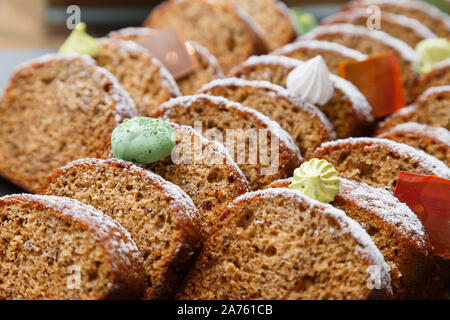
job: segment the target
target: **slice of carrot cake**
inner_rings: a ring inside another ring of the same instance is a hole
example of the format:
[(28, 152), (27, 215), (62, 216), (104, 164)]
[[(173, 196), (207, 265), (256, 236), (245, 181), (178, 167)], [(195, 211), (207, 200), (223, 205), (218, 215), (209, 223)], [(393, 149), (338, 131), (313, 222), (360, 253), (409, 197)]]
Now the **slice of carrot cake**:
[[(433, 265), (433, 249), (429, 238), (416, 214), (410, 210), (406, 204), (402, 203), (389, 192), (380, 188), (374, 188), (366, 184), (352, 180), (340, 178), (339, 191), (331, 205), (342, 210), (351, 218), (359, 223), (371, 237), (375, 244), (379, 248), (390, 268), (394, 298), (399, 299), (417, 299), (426, 297), (426, 290), (432, 275)], [(293, 182), (293, 178), (273, 182), (268, 188), (287, 188)]]
[(305, 61), (313, 58), (319, 54), (325, 61), (330, 72), (339, 76), (339, 71), (338, 66), (340, 62), (351, 60), (363, 60), (367, 58), (367, 56), (359, 51), (346, 47), (345, 46), (335, 42), (316, 40), (302, 40), (301, 37), (299, 41), (286, 45), (270, 54), (285, 56)]
[(95, 208), (72, 199), (60, 197), (24, 195), (12, 195), (0, 198), (0, 240), (3, 244), (0, 259), (0, 299), (17, 300), (56, 300), (139, 299), (143, 297), (145, 281), (142, 257), (130, 235), (122, 226)]
[(115, 159), (102, 160), (98, 159), (81, 159), (73, 162), (57, 170), (48, 178), (46, 183), (41, 190), (42, 194), (70, 197), (93, 206), (120, 223), (129, 231), (137, 246), (143, 255), (146, 278), (145, 282), (146, 292), (145, 299), (166, 299), (171, 298), (179, 282), (201, 249), (203, 238), (199, 214), (191, 199), (178, 187), (155, 174), (127, 162)]
[(175, 81), (172, 76), (159, 60), (153, 57), (141, 46), (134, 42), (117, 39), (112, 39), (104, 38), (99, 40), (101, 48), (100, 53), (96, 58), (98, 65), (105, 68), (115, 76), (134, 101), (140, 115), (146, 115), (161, 104), (171, 98), (182, 95)]
[(372, 138), (349, 138), (325, 143), (315, 151), (312, 157), (326, 160), (334, 165), (339, 174), (343, 177), (363, 182), (375, 187), (386, 188), (393, 192), (400, 171), (406, 171), (414, 173), (439, 176), (448, 179), (450, 178), (450, 170), (445, 163), (422, 151), (405, 144), (386, 139)]
[(305, 196), (298, 191), (286, 189), (267, 189), (249, 193), (238, 198), (226, 209), (216, 231), (209, 240), (176, 296), (179, 299), (257, 299), (307, 300), (326, 299), (368, 299), (389, 297), (391, 291), (389, 269), (382, 255), (368, 235), (358, 223), (346, 216), (344, 212), (327, 204), (320, 203)]
[(300, 163), (302, 158), (299, 150), (291, 136), (276, 123), (257, 111), (220, 97), (201, 94), (202, 95), (187, 96), (173, 99), (163, 104), (154, 112), (152, 116), (184, 125), (189, 125), (209, 139), (223, 142), (235, 161), (243, 171), (249, 181), (252, 188), (257, 189), (262, 187), (277, 179), (276, 177), (282, 176), (286, 177), (291, 175), (293, 171)]
[(118, 83), (115, 77), (99, 66), (88, 55), (66, 54), (52, 54), (26, 62), (18, 67), (12, 77), (0, 102), (0, 171), (0, 175), (10, 180), (29, 191), (36, 192), (51, 172), (70, 161), (83, 157), (92, 157), (104, 146), (115, 126), (127, 118), (138, 115), (135, 106), (128, 94)]
[(299, 148), (303, 156), (307, 157), (312, 152), (322, 143), (336, 138), (334, 131), (333, 126), (322, 112), (312, 104), (306, 102), (297, 97), (292, 95), (285, 89), (266, 81), (251, 81), (235, 78), (227, 78), (214, 81), (204, 86), (199, 93), (212, 94), (210, 95), (221, 96), (229, 100), (237, 102), (243, 105), (257, 110), (280, 124), (280, 126), (290, 134)]
[(433, 127), (413, 122), (403, 123), (397, 125), (377, 136), (379, 138), (386, 138), (398, 142), (407, 144), (423, 151), (437, 158), (450, 166), (450, 131), (441, 127)]
[[(195, 57), (199, 63), (199, 67), (187, 75), (182, 77), (176, 81), (183, 95), (193, 94), (204, 84), (216, 79), (223, 78), (224, 75), (220, 66), (216, 58), (205, 47), (194, 41), (188, 41), (195, 53)], [(153, 29), (142, 27), (130, 27), (111, 32), (106, 36), (109, 38), (116, 39), (131, 40), (139, 43), (151, 37), (155, 30)]]
[[(334, 94), (332, 98), (323, 105), (316, 105), (328, 118), (332, 124), (338, 138), (356, 137), (366, 135), (372, 126), (374, 120), (371, 114), (372, 108), (362, 93), (350, 82), (331, 73), (330, 78), (334, 85)], [(304, 63), (297, 59), (280, 56), (265, 55), (252, 57), (231, 71), (231, 76), (249, 80), (265, 80), (286, 88), (286, 81), (290, 72)]]
[(170, 27), (175, 24), (179, 25), (188, 39), (196, 41), (207, 48), (218, 60), (225, 73), (226, 73), (234, 66), (245, 60), (250, 56), (256, 54), (261, 54), (267, 52), (266, 41), (262, 32), (259, 27), (250, 16), (244, 15), (242, 11), (226, 0), (217, 0), (213, 1), (203, 0), (180, 0), (176, 1), (165, 1), (153, 10), (143, 25), (150, 28), (161, 29)]

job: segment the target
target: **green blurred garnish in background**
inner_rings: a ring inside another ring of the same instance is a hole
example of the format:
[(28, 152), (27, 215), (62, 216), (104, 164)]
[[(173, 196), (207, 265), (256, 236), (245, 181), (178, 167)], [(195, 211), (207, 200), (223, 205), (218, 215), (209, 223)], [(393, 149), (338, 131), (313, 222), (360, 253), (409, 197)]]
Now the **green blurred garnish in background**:
[(444, 12), (445, 12), (448, 14), (450, 14), (450, 2), (447, 0), (425, 0), (425, 2), (427, 2), (430, 4), (435, 6)]
[(297, 7), (291, 7), (290, 9), (289, 7), (290, 14), (294, 23), (296, 28), (299, 35), (305, 34), (313, 29), (317, 26), (317, 21), (315, 17), (311, 14), (304, 11)]

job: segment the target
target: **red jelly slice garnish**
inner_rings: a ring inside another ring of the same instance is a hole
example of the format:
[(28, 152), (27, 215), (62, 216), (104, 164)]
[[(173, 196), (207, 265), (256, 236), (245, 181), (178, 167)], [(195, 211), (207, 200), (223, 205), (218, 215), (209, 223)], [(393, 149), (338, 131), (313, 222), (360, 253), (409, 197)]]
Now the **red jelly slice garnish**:
[(406, 203), (417, 215), (422, 222), (435, 248), (435, 254), (446, 259), (450, 259), (450, 180), (435, 176), (423, 175), (401, 171), (399, 175), (396, 186), (395, 195), (400, 201)]
[(400, 69), (397, 60), (392, 52), (388, 52), (368, 56), (366, 60), (361, 61), (351, 60), (339, 63), (339, 75), (351, 82), (363, 93), (372, 107), (372, 115), (376, 118), (384, 117), (391, 114), (405, 106), (405, 100)]

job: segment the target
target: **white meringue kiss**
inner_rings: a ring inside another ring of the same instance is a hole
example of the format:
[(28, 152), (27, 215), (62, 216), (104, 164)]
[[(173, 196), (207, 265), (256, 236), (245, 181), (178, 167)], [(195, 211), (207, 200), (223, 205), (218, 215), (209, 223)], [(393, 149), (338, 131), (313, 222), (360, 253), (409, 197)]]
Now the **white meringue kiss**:
[(331, 80), (329, 71), (322, 57), (321, 56), (317, 56), (307, 61), (290, 72), (286, 82), (287, 88), (290, 93), (300, 97), (305, 100), (314, 104), (323, 105), (329, 101), (334, 96), (334, 86)]

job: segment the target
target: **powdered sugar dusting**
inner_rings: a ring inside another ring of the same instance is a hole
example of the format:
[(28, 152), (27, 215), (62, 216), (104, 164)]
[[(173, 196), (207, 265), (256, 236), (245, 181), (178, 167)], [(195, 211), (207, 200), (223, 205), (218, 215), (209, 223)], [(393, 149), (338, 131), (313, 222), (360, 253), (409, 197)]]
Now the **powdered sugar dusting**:
[[(445, 93), (450, 92), (450, 85), (445, 85), (443, 86), (437, 86), (428, 88), (425, 92), (421, 94), (421, 96), (417, 99), (419, 105), (424, 103), (429, 97), (434, 95), (437, 94)], [(402, 108), (400, 111), (403, 110)]]
[(94, 59), (87, 55), (81, 55), (74, 53), (67, 54), (48, 54), (25, 62), (16, 67), (13, 77), (17, 73), (29, 68), (33, 68), (37, 66), (51, 63), (55, 61), (65, 61), (69, 62), (76, 61), (80, 61), (86, 65), (86, 67), (91, 73), (92, 78), (104, 85), (111, 83), (110, 91), (111, 97), (114, 102), (116, 111), (115, 118), (117, 124), (121, 122), (125, 119), (137, 116), (137, 110), (133, 100), (131, 99), (129, 95), (120, 85), (115, 77), (105, 69), (97, 65)]
[(182, 214), (186, 214), (191, 219), (199, 220), (199, 214), (197, 209), (193, 203), (191, 198), (178, 186), (165, 180), (158, 175), (133, 164), (133, 163), (113, 158), (104, 160), (102, 159), (89, 158), (85, 159), (81, 159), (74, 161), (59, 169), (58, 172), (62, 173), (74, 167), (81, 166), (101, 166), (116, 165), (126, 171), (131, 175), (138, 175), (144, 179), (147, 179), (147, 182), (159, 188), (161, 191), (167, 198), (168, 205), (180, 207), (181, 206), (183, 207)]
[(330, 136), (330, 139), (335, 139), (336, 135), (332, 125), (326, 116), (316, 107), (312, 104), (302, 100), (298, 97), (292, 95), (284, 88), (267, 81), (253, 81), (237, 78), (224, 78), (226, 79), (215, 80), (203, 86), (199, 91), (206, 93), (216, 87), (225, 87), (229, 86), (236, 87), (249, 87), (258, 90), (259, 94), (264, 95), (269, 95), (274, 96), (280, 99), (287, 99), (290, 103), (299, 107), (303, 110), (307, 112), (313, 117), (318, 118), (320, 122), (324, 125)]
[(11, 202), (19, 201), (36, 202), (46, 207), (57, 211), (65, 217), (67, 217), (76, 224), (81, 225), (90, 231), (93, 236), (101, 245), (105, 247), (106, 251), (110, 254), (112, 253), (120, 257), (122, 261), (117, 261), (117, 259), (110, 259), (112, 266), (116, 271), (120, 269), (119, 264), (124, 264), (130, 266), (137, 262), (142, 263), (142, 259), (138, 249), (127, 230), (111, 218), (100, 211), (89, 205), (84, 204), (76, 200), (62, 197), (23, 194), (21, 195), (11, 195), (0, 198), (0, 200)]
[[(241, 184), (244, 185), (249, 189), (247, 178), (245, 176), (238, 165), (233, 161), (230, 155), (224, 145), (216, 141), (210, 140), (201, 135), (196, 131), (192, 127), (183, 125), (179, 125), (175, 123), (171, 123), (174, 128), (184, 131), (186, 134), (191, 135), (195, 137), (195, 139), (199, 139), (203, 145), (207, 146), (207, 152), (218, 154), (222, 158), (224, 163), (228, 165), (230, 169), (236, 173), (235, 178), (240, 180)], [(215, 155), (212, 156), (215, 157)]]
[(336, 89), (337, 87), (343, 93), (345, 97), (351, 101), (353, 109), (355, 110), (357, 115), (358, 115), (365, 121), (370, 123), (374, 121), (372, 114), (372, 108), (366, 98), (359, 90), (356, 86), (349, 81), (342, 78), (338, 76), (331, 74), (331, 79), (334, 83)]
[(400, 0), (361, 0), (357, 2), (360, 2), (363, 6), (386, 4), (393, 6), (397, 6), (401, 7), (410, 8), (421, 11), (426, 14), (435, 19), (440, 20), (445, 24), (446, 28), (450, 31), (450, 18), (446, 14), (442, 12), (438, 9), (422, 1)]
[(168, 91), (174, 96), (182, 95), (174, 79), (170, 73), (159, 60), (151, 56), (149, 51), (135, 41), (118, 39), (110, 38), (103, 38), (98, 40), (102, 45), (110, 48), (111, 50), (121, 52), (125, 56), (129, 56), (138, 55), (144, 57), (144, 59), (149, 59), (150, 63), (158, 69), (159, 74), (161, 82), (161, 86)]
[[(145, 38), (150, 37), (154, 33), (158, 31), (154, 29), (145, 27), (130, 27), (111, 32), (107, 36), (114, 39), (114, 38), (123, 39), (130, 38), (134, 41), (138, 41), (141, 38)], [(224, 75), (217, 60), (207, 49), (196, 42), (189, 40), (189, 42), (195, 50), (197, 55), (204, 61), (207, 63), (209, 69), (215, 78), (222, 78)], [(160, 61), (154, 58), (154, 63), (160, 67), (160, 75), (164, 83), (163, 85), (177, 96), (181, 95), (179, 88), (169, 71), (164, 67)]]
[(350, 200), (352, 204), (362, 208), (363, 211), (368, 211), (377, 216), (390, 225), (394, 226), (398, 230), (405, 236), (413, 240), (419, 248), (427, 248), (426, 236), (423, 225), (414, 212), (412, 212), (408, 206), (400, 201), (388, 191), (380, 188), (374, 188), (364, 183), (342, 178), (339, 191), (339, 196), (347, 200)]
[(159, 110), (164, 111), (163, 115), (170, 115), (171, 110), (178, 106), (186, 108), (190, 108), (193, 104), (203, 100), (205, 100), (215, 105), (225, 107), (242, 117), (240, 114), (246, 114), (251, 118), (256, 120), (255, 125), (261, 126), (266, 129), (279, 139), (280, 143), (290, 150), (297, 158), (301, 159), (301, 154), (292, 137), (275, 122), (259, 112), (251, 108), (245, 107), (238, 103), (230, 101), (222, 97), (203, 94), (198, 94), (196, 95), (179, 97), (171, 99), (160, 106)]
[(301, 192), (284, 188), (271, 188), (248, 193), (237, 198), (232, 203), (237, 203), (243, 201), (249, 201), (256, 197), (264, 199), (271, 199), (281, 197), (308, 204), (311, 209), (332, 217), (334, 221), (336, 221), (345, 233), (351, 234), (352, 236), (358, 243), (357, 249), (369, 262), (370, 265), (374, 265), (380, 267), (381, 284), (383, 288), (390, 289), (391, 287), (390, 269), (385, 261), (383, 256), (370, 237), (362, 227), (355, 221), (347, 216), (342, 210), (335, 208), (330, 205), (322, 203), (305, 196)]
[[(372, 108), (363, 94), (359, 90), (359, 89), (350, 82), (340, 77), (333, 74), (330, 74), (331, 79), (334, 84), (335, 89), (340, 90), (345, 97), (351, 102), (353, 109), (358, 117), (367, 122), (373, 122), (374, 120), (372, 116)], [(267, 65), (282, 68), (288, 70), (293, 70), (304, 62), (300, 60), (291, 58), (285, 56), (267, 55), (261, 56), (252, 56), (230, 73), (239, 76), (240, 70), (255, 67), (261, 65)]]
[(182, 95), (180, 90), (175, 80), (171, 74), (157, 58), (152, 57), (151, 59), (151, 63), (156, 66), (157, 66), (159, 70), (159, 74), (161, 81), (161, 85), (168, 90), (174, 95), (176, 96), (180, 96)]
[(317, 40), (304, 40), (301, 39), (293, 43), (288, 44), (272, 52), (271, 54), (276, 55), (285, 55), (296, 51), (300, 49), (320, 50), (332, 52), (338, 55), (344, 56), (350, 60), (364, 60), (368, 56), (356, 50), (349, 48), (337, 43), (327, 41)]
[(99, 73), (110, 80), (113, 85), (110, 90), (112, 97), (115, 102), (115, 107), (116, 113), (115, 118), (117, 125), (127, 118), (137, 117), (138, 113), (134, 101), (132, 100), (127, 91), (122, 88), (115, 77), (107, 70), (101, 67), (97, 66)]
[(317, 27), (314, 30), (302, 37), (302, 39), (314, 39), (323, 34), (345, 34), (357, 36), (368, 37), (380, 42), (392, 48), (401, 55), (403, 59), (407, 61), (411, 65), (412, 71), (416, 72), (418, 65), (418, 58), (413, 48), (401, 40), (393, 37), (383, 31), (375, 30), (369, 30), (365, 27), (342, 23), (342, 24), (325, 25)]
[(211, 70), (215, 80), (216, 79), (222, 78), (225, 76), (220, 66), (218, 61), (214, 55), (205, 47), (194, 41), (190, 40), (189, 42), (193, 47), (198, 55), (207, 62), (209, 70)]
[[(409, 32), (414, 32), (419, 36), (424, 39), (429, 38), (436, 38), (437, 36), (427, 27), (421, 23), (417, 20), (400, 14), (396, 14), (382, 11), (381, 14), (381, 19), (389, 22), (390, 23), (399, 25), (405, 28), (409, 29)], [(366, 10), (357, 8), (349, 11), (340, 12), (323, 20), (322, 23), (326, 24), (333, 23), (341, 21), (348, 21), (350, 22), (355, 21), (361, 18), (367, 18), (371, 15)]]
[(256, 66), (261, 64), (264, 65), (282, 66), (286, 68), (291, 68), (293, 69), (298, 66), (303, 62), (300, 60), (283, 56), (271, 55), (263, 55), (259, 56), (252, 56), (235, 68), (230, 74), (233, 74), (244, 68)]
[(450, 68), (450, 58), (449, 58), (435, 64), (430, 72), (435, 71), (441, 69), (443, 69)]
[(435, 127), (429, 126), (415, 122), (409, 122), (405, 123), (402, 123), (395, 126), (389, 129), (389, 130), (382, 134), (382, 136), (388, 136), (392, 134), (401, 133), (405, 134), (410, 133), (415, 134), (419, 138), (425, 136), (429, 139), (445, 145), (450, 149), (450, 131), (444, 128), (440, 127)]
[(435, 175), (448, 179), (450, 179), (450, 170), (443, 162), (428, 154), (422, 151), (405, 144), (392, 141), (392, 140), (376, 138), (347, 138), (323, 143), (319, 148), (318, 151), (330, 148), (340, 148), (346, 146), (350, 147), (353, 149), (370, 145), (375, 147), (382, 152), (385, 148), (390, 152), (398, 156), (408, 162), (414, 162), (419, 167), (426, 171), (428, 171)]

